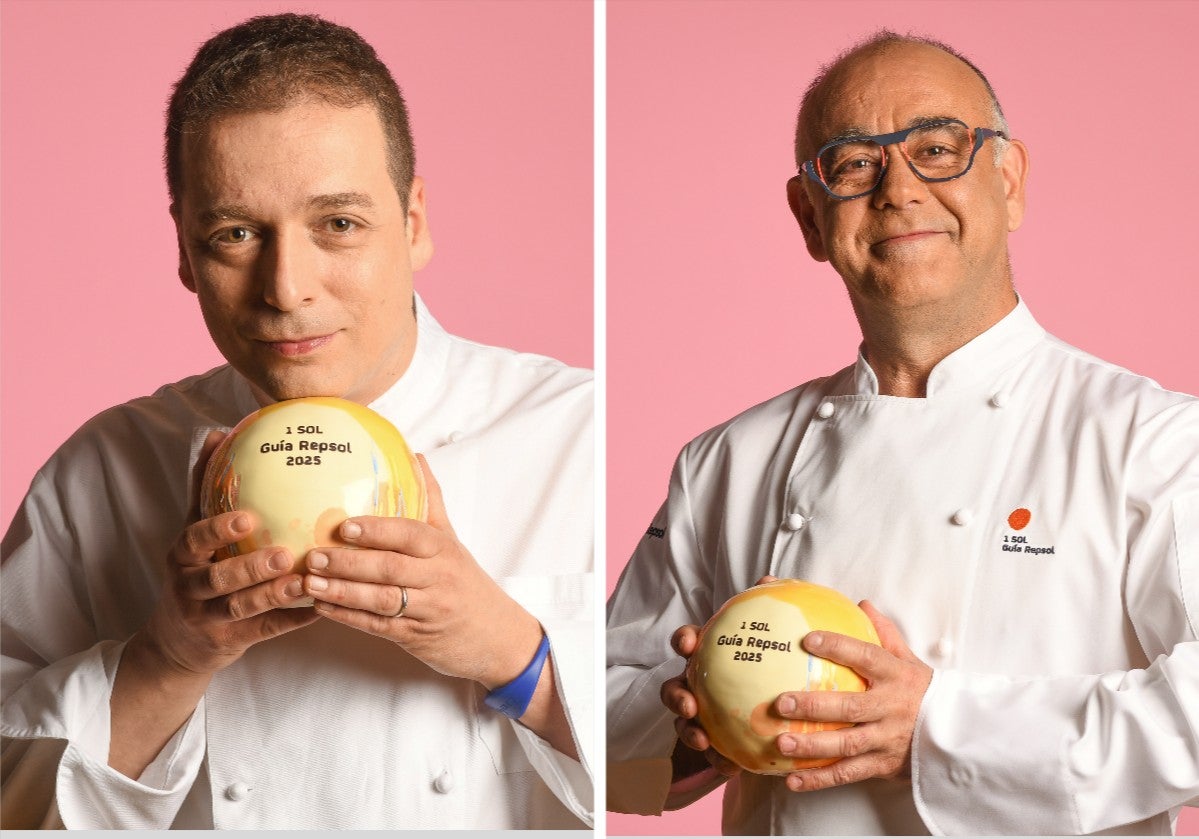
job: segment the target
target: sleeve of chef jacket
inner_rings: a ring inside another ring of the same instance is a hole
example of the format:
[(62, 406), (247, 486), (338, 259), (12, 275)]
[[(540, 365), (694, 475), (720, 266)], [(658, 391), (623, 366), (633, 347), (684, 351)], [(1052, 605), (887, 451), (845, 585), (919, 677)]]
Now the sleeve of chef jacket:
[(1143, 421), (1133, 434), (1124, 469), (1128, 543), (1125, 608), (1150, 665), (1141, 670), (1059, 678), (1018, 678), (939, 670), (923, 702), (912, 753), (914, 796), (921, 816), (933, 834), (1074, 834), (1095, 832), (1143, 820), (1199, 800), (1199, 452), (1199, 402), (1177, 404)]
[(558, 602), (569, 607), (552, 616), (545, 610), (529, 609), (538, 617), (549, 640), (552, 653), (548, 667), (552, 665), (559, 698), (566, 712), (579, 756), (577, 761), (560, 752), (529, 729), (514, 721), (512, 725), (529, 761), (560, 801), (586, 824), (593, 825), (594, 791), (592, 776), (594, 733), (594, 695), (593, 656), (588, 653), (594, 646), (594, 627), (591, 604), (594, 598), (591, 574), (583, 575), (564, 575), (555, 581), (558, 586), (577, 587), (582, 590), (559, 592)]
[[(553, 668), (558, 695), (567, 717), (580, 760), (570, 758), (515, 720), (510, 723), (529, 762), (560, 802), (589, 827), (594, 823), (595, 674), (594, 541), (594, 457), (590, 376), (579, 400), (559, 400), (561, 413), (544, 420), (563, 430), (564, 447), (559, 459), (552, 461), (554, 495), (571, 499), (559, 508), (557, 524), (562, 539), (569, 539), (552, 558), (543, 556), (530, 563), (538, 569), (518, 576), (497, 577), (499, 585), (539, 621), (550, 643), (551, 655), (546, 665)], [(546, 464), (541, 462), (529, 474), (528, 481), (544, 481)]]
[(687, 475), (688, 449), (684, 450), (675, 465), (666, 502), (660, 509), (623, 572), (607, 607), (607, 808), (614, 811), (650, 815), (684, 806), (717, 787), (723, 777), (684, 794), (670, 795), (672, 771), (671, 756), (677, 738), (672, 715), (660, 702), (661, 683), (683, 672), (684, 662), (669, 645), (672, 634), (683, 624), (703, 624), (712, 613), (712, 566), (697, 535), (689, 496)]
[[(70, 828), (159, 829), (170, 826), (199, 769), (205, 749), (203, 703), (136, 782), (107, 766), (110, 732), (110, 695), (124, 642), (98, 638), (74, 538), (75, 526), (66, 520), (51, 464), (39, 474), (3, 542), (3, 652), (0, 733), (3, 737), (3, 774), (0, 786), (5, 828), (65, 827)], [(87, 463), (64, 480), (88, 483)]]

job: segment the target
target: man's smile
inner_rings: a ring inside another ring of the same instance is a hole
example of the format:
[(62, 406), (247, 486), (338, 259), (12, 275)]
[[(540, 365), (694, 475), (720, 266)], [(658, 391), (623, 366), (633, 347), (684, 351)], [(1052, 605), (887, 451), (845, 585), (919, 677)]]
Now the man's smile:
[(873, 242), (870, 249), (877, 253), (884, 253), (891, 250), (919, 244), (942, 235), (947, 235), (946, 231), (933, 229), (913, 229), (887, 232)]
[(313, 352), (332, 341), (336, 333), (300, 338), (287, 338), (273, 341), (269, 340), (259, 341), (282, 355), (290, 357), (303, 355)]

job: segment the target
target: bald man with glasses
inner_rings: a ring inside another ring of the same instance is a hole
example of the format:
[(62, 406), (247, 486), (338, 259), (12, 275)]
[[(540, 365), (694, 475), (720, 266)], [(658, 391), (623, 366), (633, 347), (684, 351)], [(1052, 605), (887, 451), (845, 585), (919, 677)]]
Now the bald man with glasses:
[[(857, 363), (750, 409), (689, 443), (676, 463), (668, 497), (638, 547), (608, 605), (609, 808), (651, 814), (684, 806), (726, 780), (723, 829), (733, 834), (1071, 834), (1100, 832), (1169, 834), (1180, 807), (1199, 798), (1199, 403), (1063, 344), (1041, 328), (1014, 290), (1007, 237), (1021, 225), (1029, 151), (1009, 133), (997, 98), (982, 72), (945, 44), (883, 32), (842, 55), (813, 82), (802, 102), (796, 133), (797, 174), (788, 182), (788, 200), (813, 259), (830, 262), (846, 285), (864, 339)], [(783, 692), (771, 712), (783, 719), (857, 723), (835, 731), (777, 736), (781, 757), (835, 759), (830, 765), (774, 777), (743, 772), (714, 750), (696, 718), (696, 698), (679, 672), (696, 647), (698, 629), (726, 600), (767, 576), (800, 578), (835, 588), (862, 603), (882, 639), (882, 649), (826, 631), (805, 637), (804, 648), (857, 670), (869, 688), (858, 694)]]

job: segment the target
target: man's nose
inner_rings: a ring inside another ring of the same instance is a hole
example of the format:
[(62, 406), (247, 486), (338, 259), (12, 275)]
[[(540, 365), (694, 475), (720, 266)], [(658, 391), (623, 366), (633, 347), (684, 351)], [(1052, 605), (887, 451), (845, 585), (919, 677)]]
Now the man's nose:
[(300, 233), (281, 231), (272, 237), (259, 268), (263, 300), (273, 308), (285, 312), (296, 310), (313, 303), (319, 291), (319, 278), (317, 250), (308, 237)]
[(928, 184), (918, 177), (897, 144), (887, 148), (887, 163), (886, 170), (877, 188), (870, 198), (876, 208), (881, 209), (888, 206), (901, 207), (913, 202), (918, 203), (924, 200), (929, 194)]

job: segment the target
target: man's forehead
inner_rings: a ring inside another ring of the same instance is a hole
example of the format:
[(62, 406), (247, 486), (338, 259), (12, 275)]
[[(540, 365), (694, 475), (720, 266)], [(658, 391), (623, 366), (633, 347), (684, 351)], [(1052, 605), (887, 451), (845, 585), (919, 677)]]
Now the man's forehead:
[(805, 114), (805, 134), (809, 144), (817, 145), (835, 137), (857, 134), (876, 134), (901, 129), (928, 118), (952, 117), (973, 123), (983, 119), (989, 124), (990, 98), (982, 81), (970, 67), (958, 58), (930, 45), (905, 42), (880, 46), (850, 55), (832, 69), (814, 94), (809, 113)]
[(229, 153), (229, 146), (238, 147), (250, 136), (265, 140), (272, 138), (286, 139), (308, 137), (314, 144), (334, 134), (349, 135), (359, 151), (364, 143), (377, 147), (385, 154), (387, 141), (377, 109), (368, 103), (346, 106), (331, 104), (314, 97), (290, 102), (282, 107), (251, 110), (237, 110), (215, 114), (204, 123), (193, 127), (185, 134), (180, 147), (180, 157), (184, 171), (213, 163), (216, 156)]
[[(230, 112), (215, 116), (202, 127), (187, 134), (180, 145), (181, 201), (207, 217), (246, 216), (245, 206), (288, 197), (294, 203), (335, 208), (334, 204), (362, 206), (377, 202), (370, 192), (392, 190), (386, 138), (376, 109), (371, 103), (344, 107), (317, 100), (305, 100), (281, 108)], [(286, 148), (285, 154), (271, 152)]]
[(377, 107), (371, 102), (356, 102), (345, 104), (329, 100), (316, 93), (298, 94), (278, 106), (259, 108), (242, 108), (214, 113), (205, 122), (191, 127), (185, 138), (203, 142), (209, 141), (212, 136), (232, 127), (254, 125), (260, 129), (285, 131), (296, 125), (315, 127), (331, 126), (366, 127), (369, 132), (385, 140), (382, 121)]

